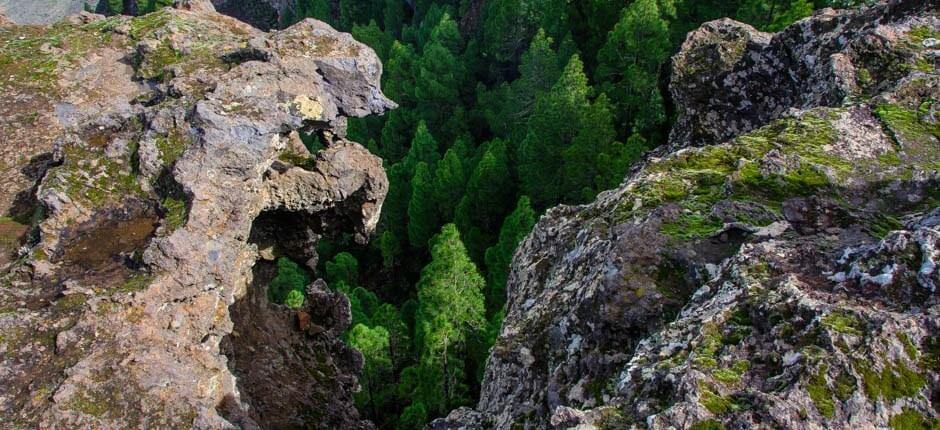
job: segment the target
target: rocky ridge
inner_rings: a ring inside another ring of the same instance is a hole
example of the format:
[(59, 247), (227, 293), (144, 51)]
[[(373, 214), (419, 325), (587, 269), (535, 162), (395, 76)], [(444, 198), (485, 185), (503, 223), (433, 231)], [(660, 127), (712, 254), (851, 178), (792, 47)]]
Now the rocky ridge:
[[(375, 227), (388, 185), (380, 160), (358, 144), (345, 140), (345, 117), (377, 114), (395, 106), (380, 91), (381, 64), (371, 49), (318, 21), (306, 20), (286, 30), (268, 34), (216, 12), (207, 0), (190, 0), (144, 17), (105, 17), (84, 13), (49, 27), (0, 25), (0, 72), (5, 98), (2, 135), (29, 165), (4, 166), (5, 172), (24, 171), (0, 196), (24, 214), (15, 221), (35, 225), (32, 233), (9, 243), (25, 241), (16, 260), (7, 263), (0, 294), (0, 421), (15, 427), (65, 428), (245, 428), (311, 425), (324, 428), (370, 427), (359, 419), (351, 400), (362, 358), (337, 339), (349, 323), (348, 301), (317, 283), (309, 287), (306, 306), (296, 312), (255, 298), (267, 275), (264, 259), (279, 255), (316, 263), (314, 245), (321, 236), (347, 230), (364, 241)], [(265, 363), (281, 379), (248, 374), (241, 357), (260, 360), (287, 355), (293, 358)], [(311, 155), (297, 131), (310, 132), (325, 148)], [(291, 245), (269, 249), (270, 233), (292, 237)], [(273, 231), (271, 224), (281, 216), (291, 220)], [(273, 384), (280, 384), (280, 394), (263, 398)], [(305, 344), (308, 352), (294, 352), (295, 344)]]
[(824, 10), (774, 35), (726, 19), (708, 23), (690, 34), (674, 61), (670, 89), (679, 114), (669, 146), (653, 153), (617, 188), (580, 207), (558, 207), (547, 212), (516, 252), (509, 278), (506, 320), (488, 361), (480, 400), (475, 409), (461, 408), (428, 426), (433, 429), (667, 428), (927, 428), (940, 422), (940, 338), (938, 250), (940, 207), (940, 16), (928, 1), (890, 1), (860, 10)]

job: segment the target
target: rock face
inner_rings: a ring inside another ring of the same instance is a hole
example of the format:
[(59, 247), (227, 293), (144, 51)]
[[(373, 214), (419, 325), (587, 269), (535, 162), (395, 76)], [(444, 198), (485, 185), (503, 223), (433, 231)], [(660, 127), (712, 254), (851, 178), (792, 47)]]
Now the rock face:
[[(890, 33), (898, 30), (892, 24), (910, 15), (920, 13), (929, 2), (921, 0), (888, 2), (859, 13), (850, 13), (828, 9), (820, 11), (811, 19), (803, 20), (774, 35), (760, 32), (747, 25), (727, 19), (710, 22), (688, 35), (679, 53), (673, 59), (670, 93), (678, 109), (678, 117), (670, 138), (672, 149), (688, 146), (699, 146), (727, 140), (760, 127), (794, 109), (805, 109), (821, 106), (840, 106), (847, 97), (870, 97), (881, 93), (908, 73), (900, 64), (910, 64), (915, 51), (888, 46), (897, 36)], [(935, 56), (925, 61), (935, 61)]]
[[(0, 31), (0, 73), (5, 77), (2, 136), (30, 165), (4, 168), (22, 170), (20, 181), (0, 189), (4, 204), (17, 203), (36, 228), (23, 238), (18, 260), (6, 263), (0, 294), (0, 422), (19, 428), (243, 428), (272, 427), (357, 428), (371, 425), (360, 421), (352, 403), (361, 358), (337, 339), (348, 323), (348, 302), (318, 284), (312, 285), (304, 308), (294, 311), (259, 299), (270, 271), (258, 258), (287, 255), (299, 261), (315, 260), (315, 243), (321, 236), (344, 230), (365, 241), (374, 228), (388, 187), (380, 160), (356, 143), (345, 140), (345, 116), (375, 115), (395, 106), (380, 91), (381, 64), (372, 50), (320, 22), (308, 20), (275, 34), (266, 34), (234, 19), (215, 13), (207, 0), (191, 0), (143, 17), (103, 17), (85, 13), (52, 27), (4, 26)], [(296, 147), (298, 131), (311, 132), (326, 148), (312, 155)], [(271, 234), (292, 238), (283, 246), (270, 249)], [(246, 360), (264, 360), (265, 375)], [(272, 225), (272, 221), (285, 217), (291, 222)], [(16, 199), (17, 184), (27, 191)], [(29, 178), (40, 182), (30, 191)]]
[(601, 194), (593, 204), (548, 210), (516, 252), (509, 278), (507, 315), (486, 367), (480, 402), (475, 410), (463, 408), (431, 424), (432, 429), (529, 428), (801, 428), (883, 428), (909, 423), (937, 425), (940, 406), (940, 291), (938, 232), (940, 223), (940, 78), (937, 46), (930, 41), (940, 36), (940, 18), (927, 2), (897, 1), (858, 11), (823, 11), (773, 36), (728, 20), (710, 22), (691, 34), (675, 59), (671, 89), (680, 116), (669, 147), (650, 155), (618, 189)]

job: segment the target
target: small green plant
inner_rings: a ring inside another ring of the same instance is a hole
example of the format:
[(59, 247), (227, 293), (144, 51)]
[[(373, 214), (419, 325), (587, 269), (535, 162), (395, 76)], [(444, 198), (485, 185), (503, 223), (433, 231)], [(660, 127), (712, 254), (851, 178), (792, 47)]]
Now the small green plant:
[(304, 303), (304, 294), (299, 290), (293, 289), (295, 290), (290, 290), (285, 299), (284, 304), (290, 308), (294, 309), (298, 309), (302, 307)]

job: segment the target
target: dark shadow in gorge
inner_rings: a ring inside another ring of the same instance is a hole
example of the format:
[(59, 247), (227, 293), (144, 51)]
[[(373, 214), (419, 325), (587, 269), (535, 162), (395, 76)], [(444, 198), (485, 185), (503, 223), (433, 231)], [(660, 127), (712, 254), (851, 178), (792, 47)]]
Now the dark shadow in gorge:
[[(274, 260), (259, 259), (253, 268), (253, 279), (245, 296), (230, 306), (230, 314), (234, 324), (233, 332), (222, 341), (222, 351), (227, 356), (229, 368), (237, 378), (237, 385), (244, 408), (229, 398), (218, 408), (224, 417), (242, 428), (290, 429), (295, 428), (333, 429), (370, 428), (361, 421), (354, 405), (353, 394), (362, 365), (361, 355), (338, 339), (350, 322), (349, 302), (343, 294), (329, 290), (321, 280), (308, 286), (304, 307), (296, 310), (268, 301), (266, 291), (277, 270)], [(262, 254), (290, 257), (301, 264), (313, 255), (308, 233), (315, 231), (304, 215), (280, 211), (264, 212), (255, 220), (250, 237), (250, 242), (270, 251)]]

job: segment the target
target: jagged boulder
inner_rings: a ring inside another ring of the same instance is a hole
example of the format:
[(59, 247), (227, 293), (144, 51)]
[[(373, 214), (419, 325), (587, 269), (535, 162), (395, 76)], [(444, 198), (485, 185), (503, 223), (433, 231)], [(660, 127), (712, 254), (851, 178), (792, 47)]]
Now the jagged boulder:
[(923, 13), (929, 2), (921, 0), (884, 2), (861, 12), (826, 9), (773, 35), (760, 32), (748, 25), (725, 19), (709, 22), (688, 35), (679, 53), (673, 57), (670, 93), (677, 107), (678, 117), (670, 138), (671, 148), (719, 143), (759, 127), (786, 114), (792, 109), (804, 109), (821, 106), (839, 107), (847, 97), (869, 97), (882, 93), (908, 73), (906, 66), (922, 61), (933, 65), (937, 56), (921, 57), (922, 47), (910, 41), (901, 25), (910, 15)]
[[(0, 290), (0, 422), (17, 427), (68, 428), (230, 428), (318, 426), (324, 428), (368, 428), (371, 424), (359, 420), (352, 398), (362, 357), (338, 340), (349, 305), (343, 296), (318, 288), (310, 289), (306, 307), (296, 311), (266, 301), (264, 291), (268, 267), (255, 265), (271, 233), (291, 238), (274, 251), (301, 261), (316, 261), (315, 244), (321, 236), (344, 230), (365, 241), (375, 227), (388, 186), (379, 158), (345, 137), (345, 116), (377, 114), (395, 106), (380, 91), (381, 62), (370, 48), (320, 22), (308, 20), (272, 35), (213, 11), (206, 1), (191, 1), (141, 17), (105, 17), (87, 13), (51, 27), (4, 27), (0, 42), (0, 71), (16, 78), (4, 81), (5, 114), (2, 141), (24, 141), (21, 153), (35, 155), (41, 168), (21, 181), (40, 180), (23, 201), (38, 226), (17, 260), (6, 265)], [(315, 154), (296, 154), (297, 131), (312, 133), (326, 148)], [(252, 374), (242, 357), (266, 360), (267, 375)], [(279, 401), (263, 395), (284, 388)], [(2, 203), (15, 201), (12, 185)], [(54, 138), (25, 139), (48, 134)]]
[(675, 60), (671, 88), (680, 115), (669, 147), (656, 151), (630, 173), (620, 188), (603, 193), (590, 205), (549, 209), (516, 251), (509, 277), (507, 315), (486, 366), (480, 402), (475, 411), (459, 410), (429, 428), (881, 428), (901, 422), (936, 423), (940, 375), (936, 366), (940, 302), (936, 224), (940, 182), (940, 82), (936, 48), (923, 43), (940, 32), (940, 20), (927, 3), (894, 1), (858, 11), (824, 11), (771, 36), (727, 20), (709, 23), (691, 34)]

